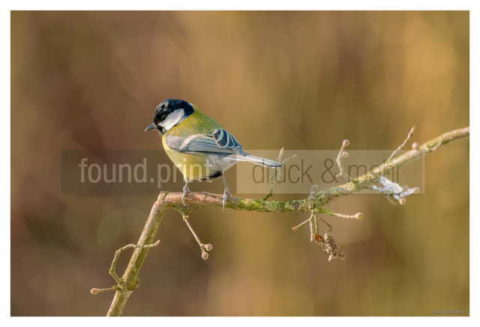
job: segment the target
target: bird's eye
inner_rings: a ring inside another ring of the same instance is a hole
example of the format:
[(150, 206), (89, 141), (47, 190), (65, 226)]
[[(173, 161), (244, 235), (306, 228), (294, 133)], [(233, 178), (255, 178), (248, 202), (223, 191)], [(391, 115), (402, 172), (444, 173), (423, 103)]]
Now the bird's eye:
[(154, 121), (157, 122), (162, 122), (164, 119), (164, 114), (162, 113), (157, 113), (154, 118)]

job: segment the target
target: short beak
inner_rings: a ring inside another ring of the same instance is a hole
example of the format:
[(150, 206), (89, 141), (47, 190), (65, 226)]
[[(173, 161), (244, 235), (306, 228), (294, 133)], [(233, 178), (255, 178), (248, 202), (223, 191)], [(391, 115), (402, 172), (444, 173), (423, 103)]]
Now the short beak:
[(156, 129), (156, 125), (152, 123), (153, 124), (150, 124), (146, 127), (144, 131), (146, 132), (151, 130)]

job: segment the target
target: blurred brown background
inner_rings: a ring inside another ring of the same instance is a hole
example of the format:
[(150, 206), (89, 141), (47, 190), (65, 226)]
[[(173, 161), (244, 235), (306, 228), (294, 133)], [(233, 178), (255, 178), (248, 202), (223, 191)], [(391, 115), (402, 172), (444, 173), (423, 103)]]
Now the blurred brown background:
[[(155, 105), (168, 96), (187, 99), (218, 120), (249, 149), (337, 149), (344, 138), (351, 139), (351, 149), (393, 149), (402, 141), (412, 124), (418, 128), (413, 140), (422, 142), (443, 132), (468, 125), (469, 97), (469, 12), (12, 12), (12, 315), (104, 315), (113, 294), (89, 295), (89, 288), (113, 285), (107, 271), (115, 249), (136, 241), (156, 194), (101, 196), (79, 196), (60, 192), (60, 154), (62, 150), (155, 150), (161, 147), (158, 139), (142, 130), (151, 119)], [(264, 214), (204, 209), (193, 212), (192, 221), (202, 239), (215, 245), (210, 259), (204, 262), (194, 241), (177, 213), (171, 211), (163, 221), (160, 232), (161, 246), (150, 253), (141, 275), (141, 284), (126, 307), (126, 315), (427, 315), (458, 310), (462, 316), (469, 313), (469, 245), (468, 140), (451, 144), (426, 158), (426, 193), (410, 198), (405, 206), (391, 206), (382, 196), (362, 195), (343, 198), (330, 206), (344, 213), (363, 212), (366, 219), (359, 222), (328, 218), (335, 228), (334, 234), (348, 257), (346, 261), (327, 262), (325, 254), (308, 242), (305, 230), (294, 233), (289, 228), (304, 217), (297, 214)], [(208, 184), (193, 184), (192, 190), (222, 191), (221, 180)], [(172, 190), (181, 190), (181, 184), (167, 186)]]

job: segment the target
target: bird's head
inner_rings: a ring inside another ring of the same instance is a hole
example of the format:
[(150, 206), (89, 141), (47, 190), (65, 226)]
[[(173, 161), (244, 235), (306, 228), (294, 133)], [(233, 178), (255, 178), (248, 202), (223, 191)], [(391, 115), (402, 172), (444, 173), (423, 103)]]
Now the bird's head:
[(163, 134), (172, 128), (177, 125), (194, 112), (193, 105), (187, 101), (178, 99), (166, 99), (158, 105), (155, 110), (155, 114), (153, 119), (153, 123), (147, 126), (145, 130), (146, 131), (157, 129)]

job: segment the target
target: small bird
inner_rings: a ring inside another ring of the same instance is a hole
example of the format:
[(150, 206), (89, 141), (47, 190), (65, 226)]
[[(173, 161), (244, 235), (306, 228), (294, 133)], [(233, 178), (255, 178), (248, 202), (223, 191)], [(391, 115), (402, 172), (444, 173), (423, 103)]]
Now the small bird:
[(235, 137), (214, 120), (200, 111), (197, 107), (185, 100), (173, 99), (166, 99), (156, 107), (153, 122), (146, 127), (145, 131), (158, 130), (162, 136), (163, 146), (168, 156), (183, 175), (185, 184), (183, 188), (182, 201), (185, 205), (185, 197), (190, 191), (188, 186), (191, 181), (207, 180), (222, 176), (224, 184), (223, 205), (231, 195), (224, 175), (225, 171), (240, 161), (248, 162), (274, 168), (283, 166), (280, 162), (251, 155), (243, 151), (242, 146)]

